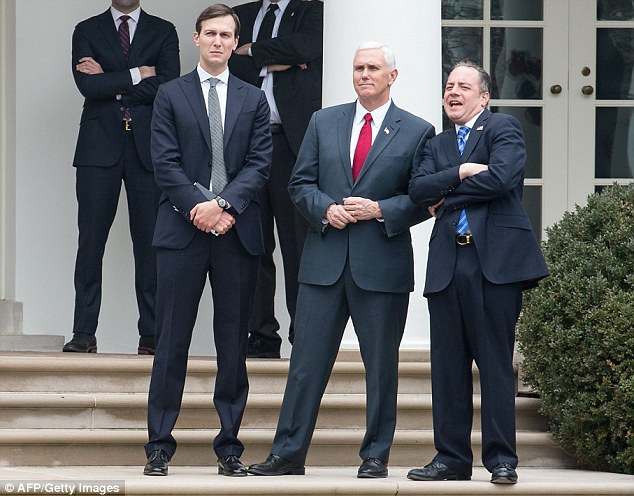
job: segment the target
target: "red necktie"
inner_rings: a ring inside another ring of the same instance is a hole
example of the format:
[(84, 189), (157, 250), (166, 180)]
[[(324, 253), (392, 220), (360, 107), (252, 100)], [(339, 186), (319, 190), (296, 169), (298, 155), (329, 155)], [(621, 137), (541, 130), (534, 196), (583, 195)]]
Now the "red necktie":
[(365, 121), (361, 129), (353, 158), (352, 173), (353, 181), (356, 181), (364, 163), (372, 144), (372, 132), (371, 125), (372, 117), (370, 113), (367, 113), (364, 117)]
[(119, 40), (123, 50), (126, 61), (128, 60), (128, 55), (130, 47), (130, 35), (128, 21), (131, 17), (127, 15), (124, 15), (118, 18), (121, 22), (118, 29), (118, 34)]

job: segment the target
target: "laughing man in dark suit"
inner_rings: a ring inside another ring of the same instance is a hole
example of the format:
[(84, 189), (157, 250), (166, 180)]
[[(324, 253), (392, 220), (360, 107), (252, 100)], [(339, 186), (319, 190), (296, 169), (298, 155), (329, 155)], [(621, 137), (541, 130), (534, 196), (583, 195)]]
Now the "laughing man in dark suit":
[(148, 458), (144, 471), (145, 475), (167, 475), (168, 463), (177, 448), (172, 432), (179, 414), (185, 381), (188, 352), (199, 303), (207, 277), (210, 281), (213, 301), (213, 329), (217, 360), (214, 403), (222, 424), (213, 444), (219, 473), (228, 476), (247, 476), (240, 459), (244, 447), (238, 436), (248, 392), (246, 361), (249, 317), (257, 275), (259, 257), (264, 251), (257, 194), (269, 176), (272, 145), (269, 124), (269, 108), (263, 91), (231, 75), (226, 63), (237, 44), (241, 24), (231, 8), (215, 3), (198, 16), (194, 41), (200, 52), (199, 64), (192, 72), (161, 87), (157, 95), (152, 123), (152, 156), (157, 182), (162, 192), (153, 243), (157, 248), (158, 287), (157, 294), (157, 344), (148, 399), (148, 442), (145, 447)]
[(429, 209), (436, 219), (430, 240), (425, 290), (430, 316), (434, 440), (438, 455), (427, 466), (410, 470), (408, 477), (415, 480), (467, 480), (471, 478), (473, 456), (471, 448), (472, 404), (472, 362), (476, 361), (480, 376), (482, 404), (482, 458), (484, 465), (492, 474), (491, 483), (516, 484), (515, 381), (512, 361), (515, 338), (515, 325), (521, 309), (522, 290), (549, 274), (540, 248), (521, 202), (526, 154), (521, 126), (514, 117), (500, 113), (492, 113), (487, 109), (491, 80), (486, 71), (469, 61), (461, 61), (450, 73), (444, 90), (444, 111), (454, 125), (427, 142), (423, 158), (410, 183), (409, 192), (413, 202)]
[(150, 123), (155, 95), (160, 84), (178, 77), (180, 72), (178, 37), (172, 24), (141, 10), (139, 0), (113, 0), (110, 10), (77, 24), (72, 39), (73, 75), (77, 86), (85, 99), (73, 164), (76, 168), (76, 185), (79, 237), (74, 279), (76, 295), (72, 338), (62, 349), (66, 352), (97, 352), (96, 332), (101, 300), (102, 261), (109, 231), (115, 217), (122, 180), (126, 186), (130, 227), (134, 253), (136, 298), (139, 310), (138, 330), (140, 335), (138, 354), (154, 354), (154, 338), (156, 285), (156, 267), (155, 250), (151, 247), (154, 225), (156, 220), (159, 191), (155, 183), (150, 155)]

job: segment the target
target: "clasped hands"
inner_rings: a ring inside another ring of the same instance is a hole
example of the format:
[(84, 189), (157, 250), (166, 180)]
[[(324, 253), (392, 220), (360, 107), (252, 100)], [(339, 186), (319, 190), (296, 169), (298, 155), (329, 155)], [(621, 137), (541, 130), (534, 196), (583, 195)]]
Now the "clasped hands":
[(369, 220), (382, 217), (382, 212), (378, 202), (368, 199), (360, 197), (349, 197), (343, 199), (343, 205), (331, 204), (326, 211), (326, 218), (331, 225), (338, 229), (344, 229), (348, 224), (363, 220)]
[(217, 235), (226, 234), (235, 223), (235, 218), (230, 214), (221, 208), (215, 200), (201, 202), (194, 206), (190, 212), (190, 219), (195, 227), (207, 233), (212, 232)]
[[(467, 178), (488, 170), (488, 165), (483, 164), (467, 162), (460, 165), (459, 170), (459, 175), (461, 182)], [(445, 199), (443, 196), (440, 201), (433, 205), (428, 208), (430, 215), (435, 218), (437, 210), (444, 203)]]

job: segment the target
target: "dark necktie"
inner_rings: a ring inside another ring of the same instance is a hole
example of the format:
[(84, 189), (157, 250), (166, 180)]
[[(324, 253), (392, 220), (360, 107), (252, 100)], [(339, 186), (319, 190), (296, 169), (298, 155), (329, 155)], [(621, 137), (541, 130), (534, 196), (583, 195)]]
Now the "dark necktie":
[[(460, 126), (457, 137), (457, 144), (460, 155), (462, 155), (464, 151), (466, 144), (466, 136), (468, 135), (470, 128), (466, 126)], [(466, 210), (464, 208), (460, 214), (457, 227), (456, 229), (459, 234), (463, 234), (467, 233), (470, 229), (466, 214)]]
[(123, 50), (126, 61), (128, 60), (128, 56), (130, 47), (130, 34), (128, 22), (131, 16), (124, 15), (119, 17), (120, 23), (118, 30), (118, 35), (121, 46)]
[(258, 33), (256, 41), (260, 41), (268, 39), (272, 37), (273, 30), (276, 18), (276, 10), (279, 8), (277, 4), (271, 3), (268, 8), (261, 25)]
[(211, 187), (213, 193), (217, 195), (224, 189), (227, 183), (227, 176), (224, 158), (224, 147), (220, 105), (216, 87), (217, 84), (220, 80), (216, 78), (210, 78), (210, 87), (208, 95), (208, 114), (211, 138), (212, 152)]
[(372, 144), (372, 130), (371, 125), (372, 117), (370, 113), (366, 113), (364, 117), (365, 121), (359, 134), (359, 138), (356, 146), (353, 158), (352, 174), (353, 180), (355, 183), (361, 170)]

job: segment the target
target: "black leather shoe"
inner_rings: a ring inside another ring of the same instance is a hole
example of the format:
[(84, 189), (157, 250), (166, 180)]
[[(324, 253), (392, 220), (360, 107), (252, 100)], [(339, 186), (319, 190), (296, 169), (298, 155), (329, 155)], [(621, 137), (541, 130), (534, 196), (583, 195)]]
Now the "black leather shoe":
[(243, 464), (238, 456), (234, 455), (230, 455), (223, 457), (219, 457), (217, 461), (218, 470), (218, 474), (228, 476), (247, 476), (247, 468)]
[(516, 484), (518, 480), (518, 476), (516, 471), (514, 467), (508, 463), (502, 463), (494, 468), (492, 472), (492, 476), (490, 482), (498, 484)]
[(143, 472), (144, 475), (155, 476), (166, 476), (168, 473), (168, 466), (169, 458), (166, 452), (162, 450), (154, 450), (148, 458), (145, 466)]
[(271, 453), (264, 462), (251, 465), (248, 469), (249, 474), (265, 476), (294, 475), (305, 475), (305, 468), (303, 465), (299, 465)]
[(138, 353), (140, 355), (155, 355), (155, 340), (154, 336), (142, 336), (139, 338)]
[(251, 335), (248, 341), (247, 358), (265, 358), (280, 359), (280, 344), (272, 344), (260, 338), (259, 336)]
[(63, 346), (63, 352), (93, 353), (97, 353), (97, 343), (95, 335), (75, 332), (72, 339)]
[(357, 478), (386, 478), (388, 474), (387, 462), (374, 458), (365, 458), (358, 470)]
[(451, 469), (441, 462), (436, 460), (434, 460), (423, 468), (416, 468), (409, 471), (406, 478), (413, 480), (422, 481), (466, 480), (470, 480), (472, 476), (457, 472)]

